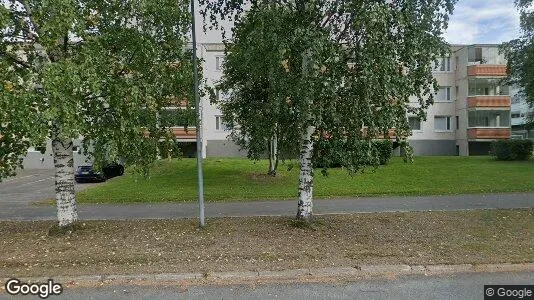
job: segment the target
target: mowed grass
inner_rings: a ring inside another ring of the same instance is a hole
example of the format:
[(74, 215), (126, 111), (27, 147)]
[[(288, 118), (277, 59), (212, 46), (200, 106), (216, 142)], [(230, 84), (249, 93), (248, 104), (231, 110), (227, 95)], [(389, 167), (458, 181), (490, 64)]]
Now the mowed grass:
[[(404, 163), (401, 158), (395, 157), (387, 166), (381, 166), (375, 170), (371, 168), (352, 176), (345, 169), (330, 169), (326, 178), (316, 169), (315, 177), (314, 194), (316, 198), (351, 197), (389, 195), (435, 195), (481, 193), (521, 192), (534, 191), (534, 160), (522, 162), (499, 162), (490, 157), (416, 157), (413, 163)], [(204, 181), (205, 197), (207, 201), (235, 201), (281, 199), (289, 199), (297, 196), (298, 178), (298, 165), (293, 162), (293, 168), (289, 170), (287, 165), (280, 165), (278, 174), (275, 178), (265, 175), (268, 161), (253, 162), (245, 159), (212, 159), (204, 159)], [(156, 163), (147, 179), (134, 173), (110, 180), (105, 184), (78, 193), (78, 201), (84, 203), (180, 202), (195, 201), (197, 196), (197, 176), (195, 159), (180, 159), (171, 161), (164, 160)]]

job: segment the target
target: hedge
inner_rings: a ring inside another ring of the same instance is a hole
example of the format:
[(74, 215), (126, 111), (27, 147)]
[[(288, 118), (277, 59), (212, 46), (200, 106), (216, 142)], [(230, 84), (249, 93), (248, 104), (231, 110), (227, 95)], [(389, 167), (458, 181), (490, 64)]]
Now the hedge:
[(497, 141), (492, 143), (492, 155), (496, 157), (497, 160), (507, 161), (520, 160), (528, 160), (532, 156), (533, 148), (533, 144), (532, 140), (526, 139), (521, 140), (503, 140)]

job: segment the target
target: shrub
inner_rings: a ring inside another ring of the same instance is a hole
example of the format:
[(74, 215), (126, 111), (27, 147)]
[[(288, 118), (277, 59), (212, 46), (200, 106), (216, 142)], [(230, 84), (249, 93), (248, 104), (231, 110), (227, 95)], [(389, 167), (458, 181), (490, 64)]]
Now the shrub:
[(393, 147), (393, 142), (390, 140), (387, 139), (383, 140), (378, 140), (373, 142), (375, 148), (377, 152), (380, 164), (384, 165), (388, 163), (392, 155)]
[[(346, 153), (341, 153), (335, 150), (341, 149), (344, 145), (343, 142), (338, 141), (334, 142), (326, 141), (320, 141), (314, 149), (315, 153), (314, 167), (319, 168), (323, 168), (327, 167), (332, 168), (337, 168), (342, 166), (348, 160), (353, 159), (358, 160), (359, 165), (364, 166), (371, 166), (377, 163), (381, 165), (386, 165), (389, 161), (392, 155), (393, 147), (393, 142), (390, 140), (374, 140), (371, 144), (372, 149), (369, 149), (367, 142), (362, 142), (362, 144), (359, 152), (352, 152), (353, 157), (348, 157)], [(367, 153), (372, 153), (369, 157)]]
[(497, 160), (509, 161), (518, 160), (527, 160), (531, 157), (533, 150), (533, 144), (532, 140), (524, 139), (526, 140), (503, 140), (497, 141), (492, 143), (492, 155), (496, 157)]

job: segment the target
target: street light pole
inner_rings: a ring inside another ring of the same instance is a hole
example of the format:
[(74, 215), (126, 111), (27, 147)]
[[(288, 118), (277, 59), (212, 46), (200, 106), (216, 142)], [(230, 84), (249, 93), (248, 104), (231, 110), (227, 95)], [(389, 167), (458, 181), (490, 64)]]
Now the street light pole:
[(195, 107), (197, 118), (196, 134), (197, 158), (198, 189), (199, 220), (200, 227), (205, 227), (205, 216), (204, 195), (203, 178), (202, 159), (203, 161), (202, 152), (202, 112), (200, 108), (199, 86), (198, 79), (197, 49), (196, 31), (195, 14), (195, 0), (191, 0), (192, 33), (193, 55), (194, 88), (195, 103)]

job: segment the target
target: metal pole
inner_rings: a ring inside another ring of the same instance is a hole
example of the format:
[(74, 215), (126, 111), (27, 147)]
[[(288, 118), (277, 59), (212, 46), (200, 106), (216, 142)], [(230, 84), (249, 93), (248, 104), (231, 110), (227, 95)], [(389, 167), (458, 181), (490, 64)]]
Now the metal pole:
[(200, 227), (205, 227), (205, 214), (203, 182), (202, 155), (202, 115), (200, 107), (199, 87), (198, 78), (197, 51), (196, 31), (195, 16), (195, 6), (194, 2), (197, 0), (191, 0), (192, 29), (193, 57), (194, 85), (195, 107), (197, 118), (196, 134), (197, 152), (197, 162), (198, 184), (198, 193), (199, 215), (199, 223)]

